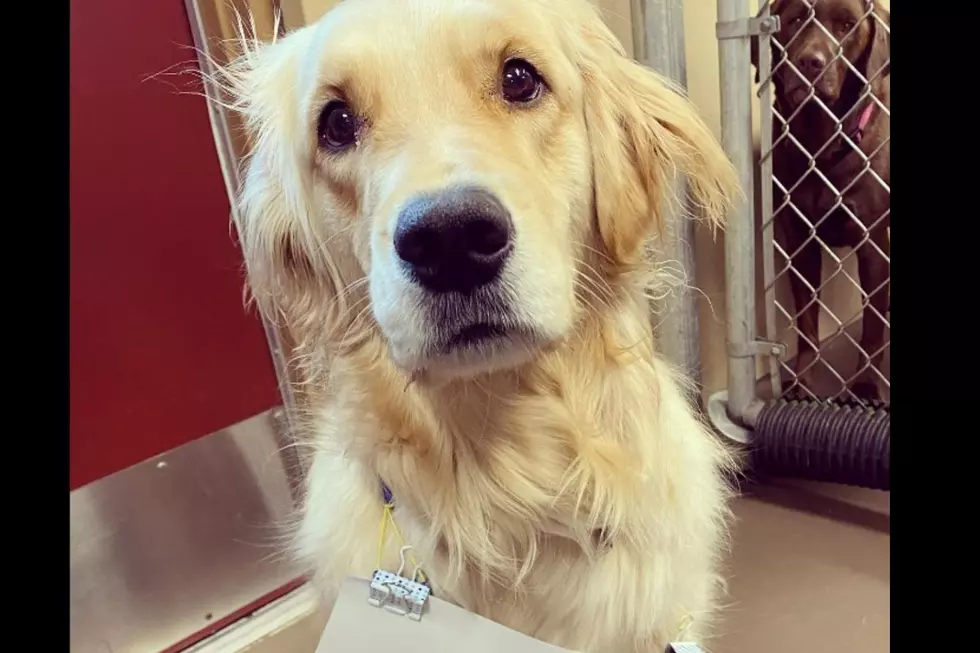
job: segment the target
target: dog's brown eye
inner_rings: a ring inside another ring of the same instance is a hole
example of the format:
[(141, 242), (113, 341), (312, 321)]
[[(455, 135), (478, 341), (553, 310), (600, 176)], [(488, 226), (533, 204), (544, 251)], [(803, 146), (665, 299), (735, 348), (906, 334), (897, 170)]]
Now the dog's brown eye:
[(512, 59), (505, 64), (502, 77), (501, 88), (503, 96), (507, 101), (515, 103), (528, 103), (538, 98), (543, 90), (543, 82), (540, 75), (534, 67), (526, 61), (521, 59)]
[(318, 136), (320, 147), (335, 151), (344, 149), (352, 145), (356, 141), (358, 125), (357, 118), (352, 109), (345, 103), (341, 101), (331, 101), (323, 110), (320, 115), (318, 125)]

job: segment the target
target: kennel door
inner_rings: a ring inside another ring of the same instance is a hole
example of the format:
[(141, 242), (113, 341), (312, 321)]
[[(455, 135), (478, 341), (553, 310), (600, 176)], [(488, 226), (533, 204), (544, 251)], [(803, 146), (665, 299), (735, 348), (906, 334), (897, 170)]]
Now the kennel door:
[(254, 312), (245, 312), (243, 299), (244, 269), (231, 227), (229, 202), (215, 150), (205, 99), (180, 92), (192, 89), (187, 77), (146, 79), (176, 64), (193, 62), (192, 40), (183, 8), (179, 3), (130, 3), (123, 0), (93, 0), (71, 3), (70, 305), (71, 367), (71, 485), (73, 489), (280, 404), (275, 374), (261, 324)]
[(183, 646), (291, 581), (286, 571), (270, 562), (274, 525), (293, 505), (274, 432), (276, 423), (270, 411), (282, 404), (269, 347), (259, 318), (243, 306), (244, 265), (231, 224), (229, 204), (205, 100), (193, 92), (192, 76), (159, 74), (196, 63), (188, 17), (181, 2), (109, 0), (72, 0), (70, 46), (70, 398), (71, 648), (74, 653), (163, 651)]

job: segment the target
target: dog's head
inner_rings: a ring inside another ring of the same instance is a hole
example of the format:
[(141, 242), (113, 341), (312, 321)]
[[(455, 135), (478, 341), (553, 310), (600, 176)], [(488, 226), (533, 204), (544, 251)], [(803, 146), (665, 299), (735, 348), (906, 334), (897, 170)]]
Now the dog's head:
[(587, 0), (346, 0), (316, 23), (271, 44), (252, 48), (226, 72), (253, 143), (241, 200), (241, 235), (254, 295), (269, 309), (333, 342), (367, 330), (382, 334), (394, 362), (408, 373), (461, 377), (522, 364), (568, 333), (593, 294), (596, 283), (636, 265), (664, 207), (675, 171), (687, 172), (693, 196), (709, 219), (720, 220), (736, 188), (734, 170), (691, 104), (655, 74), (630, 60)]
[[(774, 79), (780, 95), (793, 108), (809, 97), (811, 87), (818, 97), (832, 105), (840, 98), (846, 82), (855, 70), (874, 85), (886, 74), (890, 59), (889, 13), (875, 0), (774, 0), (769, 11), (780, 18), (780, 32), (774, 35), (773, 55)], [(753, 63), (758, 66), (757, 52), (753, 51)]]

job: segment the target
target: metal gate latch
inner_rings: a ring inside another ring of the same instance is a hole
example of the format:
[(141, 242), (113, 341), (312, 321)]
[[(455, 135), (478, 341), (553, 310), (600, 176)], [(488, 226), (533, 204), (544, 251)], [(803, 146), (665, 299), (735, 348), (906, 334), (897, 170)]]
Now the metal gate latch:
[(785, 344), (776, 342), (771, 342), (763, 340), (756, 340), (756, 341), (745, 343), (728, 343), (728, 354), (730, 358), (750, 358), (763, 355), (770, 356), (775, 356), (781, 358), (786, 354), (787, 348)]
[(758, 16), (732, 21), (716, 23), (716, 35), (718, 39), (727, 39), (748, 38), (778, 32), (780, 28), (779, 16)]

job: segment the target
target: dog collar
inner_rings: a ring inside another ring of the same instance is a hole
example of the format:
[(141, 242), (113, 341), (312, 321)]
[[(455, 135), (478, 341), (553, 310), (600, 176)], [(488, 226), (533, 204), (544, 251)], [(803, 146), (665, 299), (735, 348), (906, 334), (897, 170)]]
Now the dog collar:
[(380, 484), (382, 495), (384, 505), (390, 507), (394, 507), (393, 495), (391, 489), (383, 480), (379, 480)]
[[(383, 502), (383, 506), (389, 509), (394, 509), (395, 505), (393, 498), (393, 494), (389, 486), (381, 479), (379, 479), (380, 486)], [(598, 549), (608, 548), (612, 548), (612, 542), (607, 539), (605, 529), (600, 528), (593, 531), (593, 539)]]
[[(847, 135), (854, 144), (860, 144), (866, 130), (874, 115), (875, 103), (873, 100), (868, 102), (867, 106), (861, 112), (857, 126)], [(852, 150), (848, 143), (841, 143), (833, 152), (829, 158), (829, 166), (835, 166), (841, 162)]]
[(868, 104), (861, 113), (857, 127), (851, 135), (852, 140), (856, 143), (860, 143), (865, 131), (871, 120), (874, 114), (875, 102), (870, 100)]

